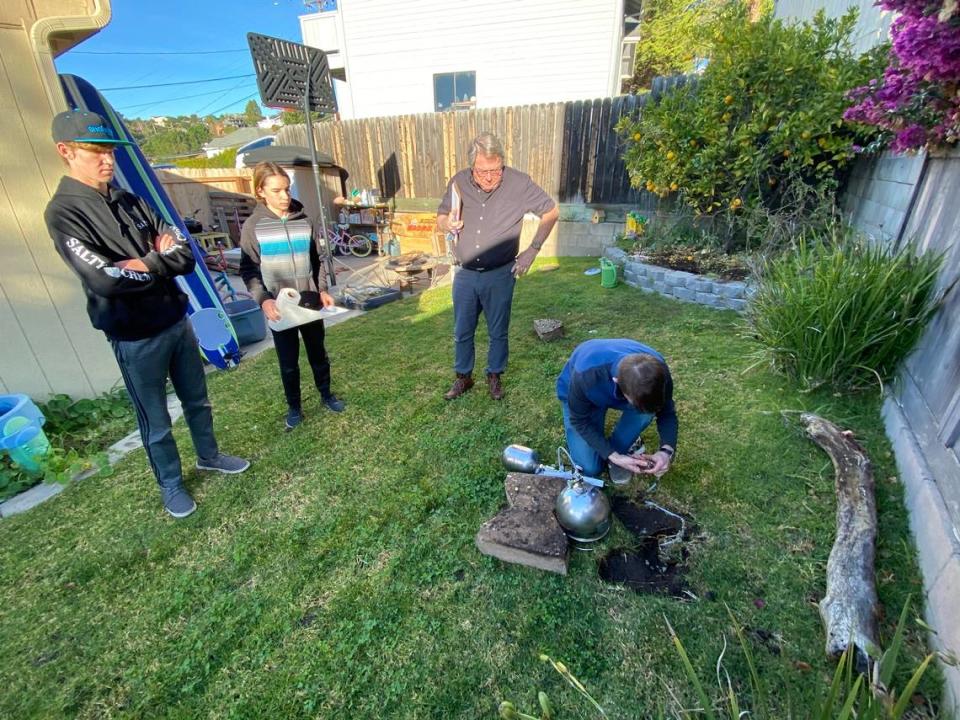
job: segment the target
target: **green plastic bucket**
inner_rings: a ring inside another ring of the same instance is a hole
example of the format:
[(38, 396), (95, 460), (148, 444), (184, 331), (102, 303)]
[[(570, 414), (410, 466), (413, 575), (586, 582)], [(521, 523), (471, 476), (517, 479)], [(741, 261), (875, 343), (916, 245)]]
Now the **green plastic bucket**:
[(601, 287), (606, 288), (612, 288), (616, 286), (618, 282), (617, 273), (617, 267), (615, 263), (605, 258), (600, 258), (601, 276)]

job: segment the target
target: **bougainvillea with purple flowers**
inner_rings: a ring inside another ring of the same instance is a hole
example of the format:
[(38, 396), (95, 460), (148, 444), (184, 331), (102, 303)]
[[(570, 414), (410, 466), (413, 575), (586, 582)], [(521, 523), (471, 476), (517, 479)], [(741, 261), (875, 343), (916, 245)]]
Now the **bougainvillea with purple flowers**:
[(889, 63), (882, 77), (851, 91), (848, 97), (857, 104), (845, 110), (844, 119), (880, 127), (887, 131), (891, 149), (896, 152), (954, 144), (960, 139), (960, 21), (956, 0), (878, 0), (877, 5), (884, 9), (901, 13), (891, 26), (892, 45), (889, 56)]

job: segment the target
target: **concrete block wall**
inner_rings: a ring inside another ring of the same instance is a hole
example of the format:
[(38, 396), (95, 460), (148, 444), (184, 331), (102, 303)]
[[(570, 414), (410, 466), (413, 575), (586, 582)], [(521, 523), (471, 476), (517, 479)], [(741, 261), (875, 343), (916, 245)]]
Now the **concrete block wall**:
[(606, 248), (613, 245), (616, 237), (625, 231), (625, 223), (609, 222), (594, 223), (560, 220), (544, 247), (543, 256), (601, 256)]
[(719, 309), (730, 309), (742, 313), (745, 309), (755, 289), (747, 283), (735, 281), (721, 281), (683, 271), (674, 270), (633, 260), (621, 248), (609, 247), (603, 252), (606, 257), (621, 266), (624, 283), (647, 292), (654, 292), (667, 297)]

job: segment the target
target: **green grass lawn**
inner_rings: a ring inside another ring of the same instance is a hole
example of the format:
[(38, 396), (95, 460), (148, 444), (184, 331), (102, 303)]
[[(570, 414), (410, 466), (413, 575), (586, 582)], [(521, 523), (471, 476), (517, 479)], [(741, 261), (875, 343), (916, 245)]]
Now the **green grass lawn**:
[[(875, 462), (880, 528), (877, 569), (885, 638), (909, 593), (918, 599), (921, 587), (889, 446), (882, 432), (877, 392), (852, 397), (799, 393), (755, 364), (738, 315), (685, 305), (622, 286), (608, 291), (582, 272), (591, 261), (570, 259), (554, 272), (534, 272), (516, 285), (505, 401), (494, 403), (481, 385), (454, 403), (441, 398), (452, 378), (452, 314), (448, 288), (395, 303), (330, 329), (328, 337), (336, 390), (349, 404), (340, 416), (323, 410), (315, 393), (305, 393), (305, 424), (289, 435), (281, 431), (285, 408), (273, 350), (209, 378), (217, 428), (223, 449), (250, 457), (253, 468), (239, 477), (198, 474), (183, 422), (175, 428), (199, 510), (183, 522), (165, 516), (142, 450), (127, 457), (112, 476), (79, 482), (50, 502), (0, 524), (0, 717), (431, 718), (492, 718), (504, 698), (532, 713), (538, 688), (549, 693), (562, 718), (594, 717), (572, 689), (538, 655), (545, 652), (569, 666), (613, 718), (649, 718), (670, 707), (670, 693), (695, 704), (663, 619), (676, 628), (704, 682), (715, 688), (715, 661), (727, 637), (726, 667), (749, 701), (747, 667), (732, 635), (725, 605), (749, 628), (773, 717), (805, 717), (832, 673), (815, 604), (822, 596), (834, 525), (833, 471), (829, 460), (780, 410), (813, 410), (854, 431)], [(564, 437), (554, 381), (573, 346), (591, 337), (635, 337), (661, 351), (671, 365), (681, 426), (678, 457), (656, 500), (693, 517), (699, 531), (689, 547), (688, 577), (696, 602), (637, 594), (597, 579), (598, 555), (631, 539), (619, 525), (594, 553), (575, 553), (566, 578), (481, 557), (472, 541), (478, 527), (505, 505), (500, 450), (511, 441), (533, 446), (549, 459)], [(534, 336), (531, 321), (542, 316), (563, 320), (567, 338), (547, 345)], [(904, 671), (923, 651), (914, 631)], [(931, 676), (921, 687), (936, 695), (938, 680)], [(481, 371), (487, 338), (477, 335)]]

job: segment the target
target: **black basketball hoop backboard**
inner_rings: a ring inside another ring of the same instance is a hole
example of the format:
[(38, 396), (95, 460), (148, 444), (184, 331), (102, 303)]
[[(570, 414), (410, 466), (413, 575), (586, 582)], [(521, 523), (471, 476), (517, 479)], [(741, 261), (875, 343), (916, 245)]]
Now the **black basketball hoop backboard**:
[(303, 110), (307, 93), (309, 110), (325, 114), (335, 113), (337, 109), (326, 55), (322, 50), (290, 41), (249, 32), (247, 36), (255, 68), (259, 90), (264, 104), (270, 107)]

